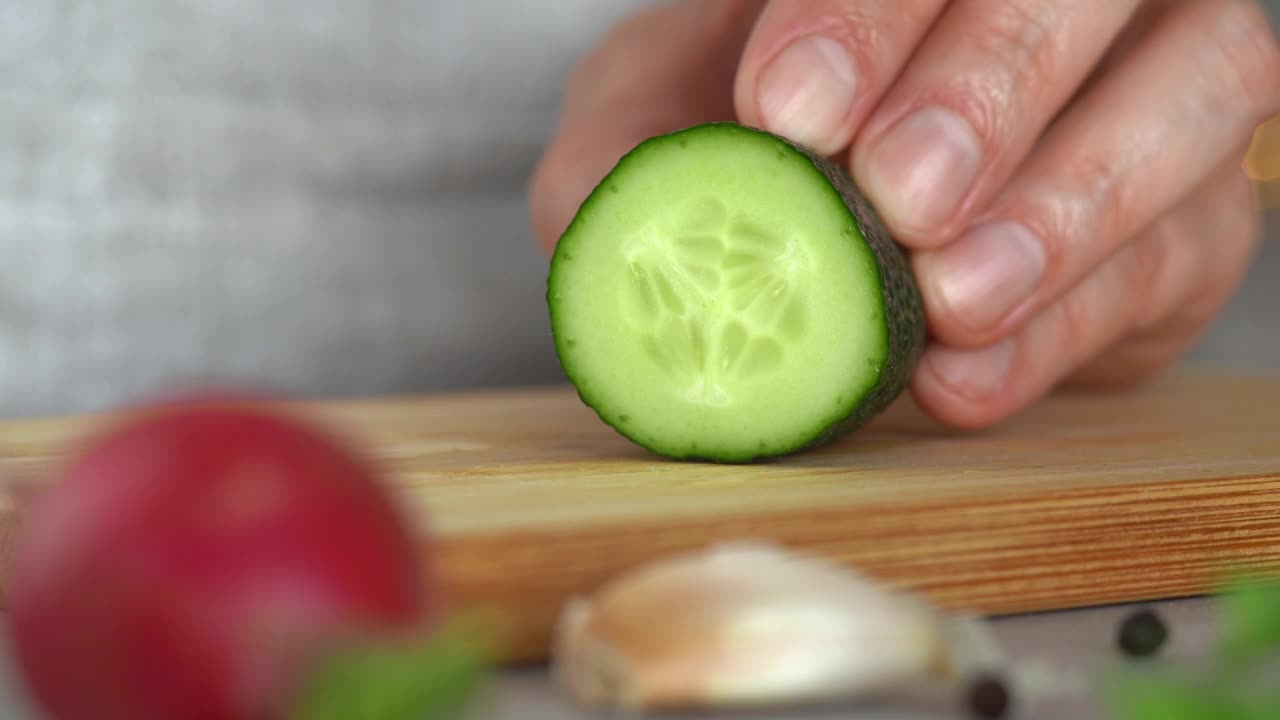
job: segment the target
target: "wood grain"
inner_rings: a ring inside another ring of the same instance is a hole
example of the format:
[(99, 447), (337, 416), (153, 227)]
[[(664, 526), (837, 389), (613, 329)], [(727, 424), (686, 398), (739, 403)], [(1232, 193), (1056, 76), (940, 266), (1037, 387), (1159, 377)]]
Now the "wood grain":
[[(1208, 591), (1226, 564), (1246, 562), (1261, 570), (1280, 570), (1280, 376), (1240, 376), (1187, 371), (1130, 393), (1057, 395), (997, 429), (980, 433), (944, 432), (905, 405), (839, 444), (784, 460), (749, 467), (667, 462), (643, 452), (602, 425), (568, 388), (538, 388), (438, 396), (296, 404), (294, 408), (356, 441), (379, 461), (422, 532), (438, 536), (440, 567), (457, 602), (501, 620), (508, 660), (542, 659), (555, 618), (563, 602), (635, 564), (718, 540), (760, 537), (826, 554), (898, 585), (923, 591), (947, 607), (1009, 613), (1188, 595)], [(11, 487), (0, 508), (0, 569), (32, 494), (101, 417), (0, 421), (0, 453)]]

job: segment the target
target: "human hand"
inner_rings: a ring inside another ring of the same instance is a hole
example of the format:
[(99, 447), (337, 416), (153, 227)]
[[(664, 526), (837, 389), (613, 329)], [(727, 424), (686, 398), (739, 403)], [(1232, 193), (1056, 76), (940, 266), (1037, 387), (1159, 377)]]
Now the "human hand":
[(549, 250), (592, 188), (627, 150), (649, 136), (706, 121), (732, 120), (763, 127), (841, 160), (912, 256), (933, 337), (911, 386), (919, 405), (940, 420), (958, 427), (982, 427), (1006, 419), (1061, 384), (1112, 385), (1140, 381), (1173, 362), (1194, 341), (1233, 294), (1257, 244), (1259, 224), (1251, 186), (1240, 165), (1256, 127), (1280, 110), (1280, 44), (1256, 1), (1229, 0), (695, 0), (646, 9), (615, 28), (578, 67), (567, 88), (562, 122), (531, 182), (530, 211), (539, 241)]

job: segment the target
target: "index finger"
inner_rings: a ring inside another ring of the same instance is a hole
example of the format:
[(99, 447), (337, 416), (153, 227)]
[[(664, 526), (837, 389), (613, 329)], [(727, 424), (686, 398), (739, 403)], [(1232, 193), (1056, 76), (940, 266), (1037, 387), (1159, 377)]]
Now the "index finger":
[(734, 119), (732, 96), (733, 76), (741, 49), (763, 0), (709, 0), (705, 2), (675, 2), (634, 15), (610, 32), (579, 64), (567, 87), (559, 125), (531, 179), (528, 202), (530, 216), (539, 244), (550, 252), (584, 199), (622, 155), (648, 137), (704, 122)]

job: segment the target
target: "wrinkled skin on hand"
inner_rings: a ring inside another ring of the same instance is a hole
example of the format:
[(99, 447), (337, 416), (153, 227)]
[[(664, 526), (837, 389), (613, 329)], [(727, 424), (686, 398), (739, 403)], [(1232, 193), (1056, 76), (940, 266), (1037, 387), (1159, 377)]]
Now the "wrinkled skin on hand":
[(784, 0), (696, 0), (662, 4), (625, 19), (583, 58), (566, 87), (562, 121), (530, 183), (530, 210), (537, 237), (549, 252), (586, 195), (623, 153), (648, 136), (711, 120), (734, 120), (785, 135), (843, 162), (909, 251), (924, 295), (932, 340), (912, 383), (912, 397), (935, 418), (954, 427), (981, 428), (1007, 419), (1059, 385), (1120, 386), (1147, 379), (1180, 357), (1228, 301), (1242, 278), (1259, 240), (1259, 211), (1242, 163), (1256, 127), (1280, 111), (1280, 45), (1259, 3), (1241, 0)]

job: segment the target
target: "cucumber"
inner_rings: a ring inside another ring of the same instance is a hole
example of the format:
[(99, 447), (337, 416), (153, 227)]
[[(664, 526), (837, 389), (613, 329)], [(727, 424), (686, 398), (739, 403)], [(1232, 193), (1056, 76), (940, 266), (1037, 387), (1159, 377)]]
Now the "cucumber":
[(712, 122), (649, 138), (624, 155), (586, 199), (556, 245), (547, 280), (547, 300), (557, 357), (582, 401), (606, 423), (634, 443), (669, 458), (743, 464), (795, 453), (847, 434), (879, 414), (906, 389), (927, 337), (923, 305), (906, 256), (843, 169), (811, 151), (774, 134), (732, 122)]

